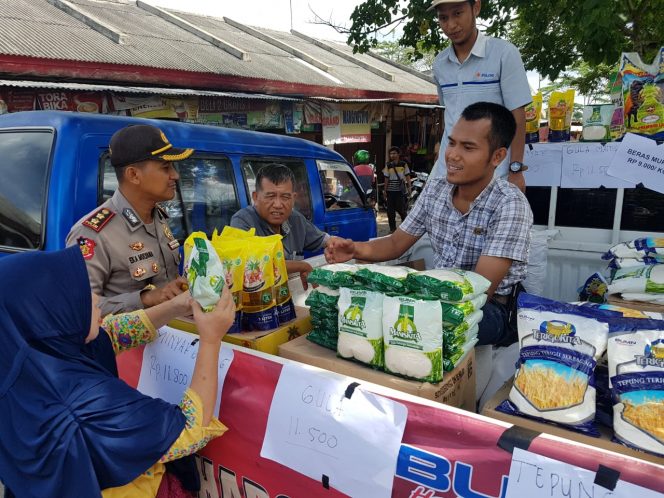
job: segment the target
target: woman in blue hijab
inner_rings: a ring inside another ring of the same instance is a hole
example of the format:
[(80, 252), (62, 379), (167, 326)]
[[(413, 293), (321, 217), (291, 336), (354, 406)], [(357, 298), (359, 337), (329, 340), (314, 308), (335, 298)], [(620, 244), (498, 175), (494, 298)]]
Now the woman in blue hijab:
[[(85, 263), (78, 247), (73, 247), (62, 251), (25, 253), (0, 259), (0, 274), (4, 283), (0, 292), (0, 480), (19, 497), (91, 497), (114, 496), (113, 489), (154, 476), (154, 467), (168, 455), (171, 448), (183, 439), (195, 450), (226, 430), (212, 415), (217, 392), (217, 365), (221, 339), (234, 319), (234, 305), (226, 288), (215, 311), (204, 315), (197, 304), (192, 304), (201, 342), (190, 387), (185, 394), (187, 414), (180, 407), (143, 395), (117, 378), (112, 370), (115, 362), (108, 359), (108, 343), (92, 341), (99, 334), (100, 312), (93, 304)], [(198, 407), (197, 420), (192, 418), (191, 407)], [(201, 430), (191, 433), (192, 425)], [(137, 496), (138, 490), (127, 495)]]

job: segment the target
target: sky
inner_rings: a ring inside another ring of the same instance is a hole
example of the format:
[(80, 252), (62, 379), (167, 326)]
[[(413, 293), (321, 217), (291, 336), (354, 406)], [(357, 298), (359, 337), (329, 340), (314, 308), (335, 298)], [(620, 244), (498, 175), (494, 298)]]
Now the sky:
[[(348, 36), (338, 33), (329, 26), (312, 24), (315, 18), (314, 12), (323, 19), (330, 20), (336, 25), (343, 25), (350, 26), (349, 18), (355, 6), (361, 4), (363, 0), (223, 0), (219, 1), (211, 0), (147, 0), (152, 4), (170, 9), (191, 12), (218, 17), (226, 17), (252, 26), (268, 28), (288, 32), (291, 28), (291, 5), (292, 7), (292, 28), (296, 30), (321, 39), (345, 41)], [(538, 87), (538, 75), (534, 72), (528, 72), (527, 76), (532, 89), (536, 91)]]

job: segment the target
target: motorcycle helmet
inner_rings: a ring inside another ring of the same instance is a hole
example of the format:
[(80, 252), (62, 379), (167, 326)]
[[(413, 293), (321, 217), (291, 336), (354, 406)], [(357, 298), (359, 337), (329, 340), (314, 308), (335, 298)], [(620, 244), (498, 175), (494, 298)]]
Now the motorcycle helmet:
[(354, 165), (361, 164), (368, 164), (370, 161), (370, 155), (368, 151), (364, 150), (357, 150), (353, 155), (353, 163)]

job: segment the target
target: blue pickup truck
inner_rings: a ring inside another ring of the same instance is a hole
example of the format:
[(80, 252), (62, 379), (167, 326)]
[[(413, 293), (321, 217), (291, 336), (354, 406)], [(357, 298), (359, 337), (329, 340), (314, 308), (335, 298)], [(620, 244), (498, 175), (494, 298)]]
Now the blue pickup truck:
[(192, 231), (200, 230), (209, 233), (228, 224), (232, 215), (241, 208), (250, 204), (256, 173), (262, 165), (272, 162), (284, 163), (294, 172), (296, 180), (296, 208), (322, 230), (330, 234), (360, 240), (377, 236), (375, 216), (350, 165), (337, 153), (313, 142), (292, 137), (168, 121), (158, 121), (124, 117), (52, 111), (36, 111), (0, 115), (0, 255), (27, 250), (55, 250), (64, 247), (66, 235), (77, 220), (112, 195), (117, 183), (109, 158), (108, 146), (110, 138), (115, 131), (129, 124), (150, 123), (160, 127), (175, 145), (195, 148), (196, 152), (190, 159), (178, 163), (181, 177), (176, 198), (162, 205), (169, 213), (173, 232), (181, 241)]

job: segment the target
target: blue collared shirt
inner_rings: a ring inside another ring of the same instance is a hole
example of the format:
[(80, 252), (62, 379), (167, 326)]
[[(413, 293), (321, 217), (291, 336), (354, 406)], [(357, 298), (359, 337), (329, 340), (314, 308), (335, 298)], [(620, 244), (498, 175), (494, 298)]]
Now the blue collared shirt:
[[(440, 104), (444, 106), (445, 128), (438, 160), (434, 166), (433, 177), (445, 177), (444, 151), (448, 143), (449, 133), (458, 120), (462, 112), (468, 105), (483, 101), (501, 104), (511, 111), (524, 106), (532, 101), (531, 93), (524, 66), (517, 48), (505, 40), (486, 36), (482, 32), (478, 32), (478, 37), (467, 59), (460, 63), (452, 46), (448, 47), (436, 56), (433, 66), (433, 75), (437, 88)], [(504, 161), (497, 169), (497, 173), (502, 176), (506, 175), (508, 162)]]

